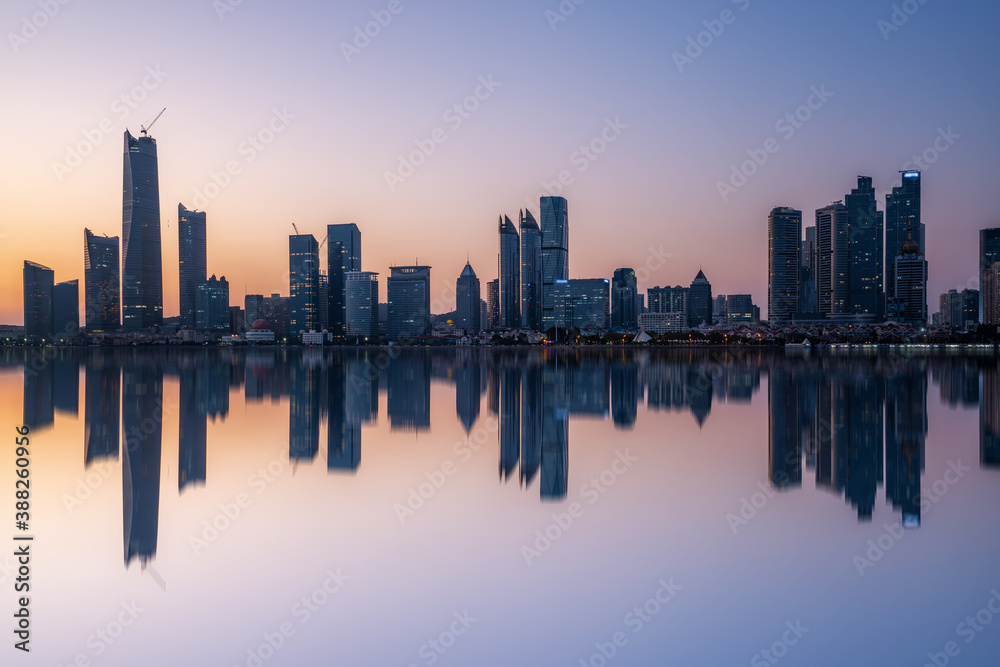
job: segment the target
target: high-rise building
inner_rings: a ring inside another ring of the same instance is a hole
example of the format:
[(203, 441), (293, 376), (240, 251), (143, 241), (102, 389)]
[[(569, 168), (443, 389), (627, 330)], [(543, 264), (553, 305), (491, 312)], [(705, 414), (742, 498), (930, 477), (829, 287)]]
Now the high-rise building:
[(30, 261), (24, 261), (23, 272), (24, 314), (25, 337), (29, 339), (39, 339), (50, 338), (54, 335), (53, 320), (53, 301), (54, 273), (52, 269)]
[(346, 335), (352, 337), (361, 337), (366, 338), (378, 336), (378, 300), (379, 294), (378, 273), (363, 271), (349, 271), (344, 274), (345, 288)]
[(361, 234), (357, 225), (353, 223), (333, 224), (327, 226), (328, 263), (327, 263), (329, 286), (328, 309), (329, 331), (335, 336), (343, 336), (346, 331), (346, 294), (345, 273), (351, 271), (361, 271)]
[(990, 228), (980, 230), (980, 241), (979, 284), (980, 288), (979, 303), (979, 312), (978, 321), (985, 323), (984, 312), (984, 299), (986, 291), (984, 288), (986, 273), (991, 266), (1000, 260), (1000, 228)]
[(969, 326), (979, 322), (980, 312), (980, 291), (968, 289), (960, 291), (953, 289), (939, 297), (939, 316), (941, 325), (949, 327), (954, 330), (962, 330)]
[(494, 331), (499, 328), (500, 314), (500, 310), (499, 303), (500, 299), (499, 294), (499, 279), (495, 279), (487, 283), (487, 324), (486, 329), (490, 331)]
[(196, 318), (195, 327), (200, 330), (219, 332), (228, 332), (230, 328), (229, 299), (229, 285), (224, 275), (219, 279), (213, 274), (208, 280), (199, 285), (196, 294)]
[(529, 210), (526, 209), (520, 213), (519, 225), (520, 229), (520, 292), (521, 326), (536, 331), (542, 329), (542, 286), (543, 285), (541, 231), (538, 224)]
[(903, 244), (911, 234), (920, 252), (925, 254), (924, 235), (925, 226), (921, 221), (921, 173), (917, 171), (902, 172), (901, 185), (893, 188), (890, 194), (886, 194), (885, 221), (885, 269), (886, 298), (896, 298), (895, 285), (894, 262)]
[(86, 326), (89, 332), (114, 332), (121, 326), (120, 318), (119, 237), (96, 236), (89, 229), (85, 229), (84, 283)]
[(482, 329), (480, 316), (481, 312), (480, 306), (481, 298), (480, 282), (470, 263), (467, 262), (456, 283), (456, 326), (464, 331), (469, 335), (477, 335)]
[(555, 281), (554, 290), (554, 326), (561, 328), (592, 329), (608, 329), (610, 304), (609, 287), (611, 282), (607, 279), (571, 279)]
[(520, 302), (520, 241), (517, 229), (508, 216), (500, 216), (498, 223), (498, 263), (500, 310), (500, 328), (517, 328), (521, 325)]
[(253, 323), (259, 319), (266, 319), (264, 316), (264, 295), (246, 295), (244, 301), (245, 323), (245, 328), (249, 331), (252, 327)]
[(703, 324), (712, 325), (712, 288), (703, 271), (699, 270), (688, 291), (687, 311), (689, 327), (694, 328)]
[(542, 327), (546, 330), (554, 326), (554, 298), (553, 291), (556, 280), (565, 280), (569, 278), (569, 265), (568, 250), (569, 238), (568, 205), (566, 198), (545, 196), (540, 198), (542, 273)]
[(157, 149), (155, 140), (150, 136), (133, 137), (126, 129), (124, 137), (122, 265), (122, 309), (123, 327), (127, 332), (162, 326), (163, 316), (162, 267)]
[(816, 210), (817, 261), (817, 295), (819, 311), (828, 317), (841, 317), (849, 314), (850, 283), (849, 278), (850, 261), (849, 250), (848, 208), (839, 202)]
[(771, 210), (768, 219), (768, 318), (771, 323), (789, 322), (800, 308), (800, 261), (802, 230), (802, 218), (801, 211), (786, 207), (778, 207)]
[(686, 317), (689, 288), (680, 286), (672, 287), (653, 287), (647, 289), (647, 311), (651, 313), (683, 313)]
[(317, 330), (319, 323), (318, 299), (319, 291), (319, 257), (317, 240), (309, 233), (308, 235), (289, 235), (290, 294), (289, 303), (291, 335)]
[(1000, 261), (996, 261), (985, 269), (980, 292), (983, 305), (982, 323), (989, 325), (1000, 325)]
[(287, 337), (291, 333), (290, 312), (290, 298), (273, 293), (268, 297), (263, 298), (261, 319), (266, 321), (270, 330), (274, 332), (276, 341)]
[(800, 281), (799, 292), (800, 296), (799, 311), (803, 313), (817, 313), (818, 309), (816, 289), (817, 285), (816, 280), (817, 261), (816, 250), (816, 228), (814, 224), (805, 228), (805, 238), (802, 242), (800, 256)]
[(430, 310), (430, 266), (415, 265), (391, 267), (387, 285), (388, 307), (388, 338), (397, 339), (426, 335), (431, 329)]
[(611, 287), (611, 328), (633, 329), (638, 325), (639, 303), (636, 275), (634, 270), (630, 268), (619, 268), (614, 271)]
[(79, 314), (79, 292), (78, 279), (57, 283), (53, 287), (53, 331), (56, 337), (64, 338), (76, 335), (80, 331)]
[(206, 213), (199, 211), (189, 210), (182, 204), (178, 204), (179, 272), (179, 289), (180, 323), (182, 327), (193, 328), (197, 327), (196, 300), (199, 286), (207, 280), (206, 233)]
[(895, 314), (898, 321), (920, 327), (927, 325), (927, 303), (926, 292), (928, 272), (927, 262), (911, 234), (903, 244), (900, 252), (895, 259), (894, 300), (899, 305)]
[(746, 325), (756, 323), (756, 310), (752, 300), (752, 295), (748, 294), (737, 294), (735, 295), (727, 295), (726, 300), (726, 305), (725, 322), (728, 327), (733, 327)]
[(858, 176), (858, 186), (844, 199), (848, 213), (849, 297), (849, 312), (854, 315), (868, 316), (875, 320), (880, 319), (884, 311), (883, 276), (883, 213), (879, 211), (871, 177)]

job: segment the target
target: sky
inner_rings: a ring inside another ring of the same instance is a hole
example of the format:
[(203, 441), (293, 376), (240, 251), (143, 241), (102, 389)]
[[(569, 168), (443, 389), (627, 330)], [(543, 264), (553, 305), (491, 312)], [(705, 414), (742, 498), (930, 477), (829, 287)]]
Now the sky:
[(941, 292), (977, 286), (979, 228), (1000, 226), (988, 178), (1000, 135), (995, 128), (1000, 96), (994, 78), (1000, 52), (993, 33), (1000, 7), (984, 1), (830, 2), (731, 0), (667, 3), (591, 0), (514, 0), (502, 3), (405, 0), (282, 3), (248, 0), (109, 1), (7, 0), (0, 9), (0, 80), (5, 83), (0, 120), (5, 129), (0, 169), (0, 323), (23, 323), (22, 268), (25, 259), (52, 267), (57, 281), (83, 278), (83, 229), (120, 237), (123, 131), (136, 134), (166, 108), (152, 130), (159, 153), (165, 317), (178, 315), (177, 203), (207, 211), (208, 273), (228, 277), (232, 304), (242, 304), (244, 293), (288, 293), (287, 237), (294, 229), (323, 238), (327, 224), (353, 222), (362, 229), (362, 269), (379, 272), (383, 300), (389, 267), (416, 262), (432, 266), (432, 311), (454, 308), (454, 284), (468, 257), (483, 283), (497, 276), (496, 218), (528, 206), (538, 218), (538, 196), (559, 193), (570, 201), (570, 278), (608, 277), (619, 267), (636, 268), (641, 288), (689, 283), (701, 267), (718, 294), (750, 293), (767, 314), (767, 215), (774, 206), (798, 207), (809, 225), (814, 210), (846, 196), (860, 175), (872, 176), (880, 201), (920, 154), (931, 313)]

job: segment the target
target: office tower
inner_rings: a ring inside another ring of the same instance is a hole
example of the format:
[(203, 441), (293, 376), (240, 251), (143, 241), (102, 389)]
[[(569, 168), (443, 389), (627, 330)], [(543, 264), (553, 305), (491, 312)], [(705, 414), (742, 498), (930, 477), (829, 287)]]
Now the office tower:
[(229, 332), (231, 335), (238, 336), (244, 334), (247, 329), (244, 309), (237, 305), (231, 305), (229, 308)]
[(499, 280), (495, 279), (487, 283), (487, 324), (486, 329), (490, 331), (494, 331), (499, 328)]
[(987, 267), (984, 273), (980, 290), (982, 306), (982, 323), (988, 325), (1000, 325), (1000, 260)]
[(415, 265), (392, 267), (387, 287), (388, 305), (388, 338), (395, 339), (414, 337), (428, 334), (431, 328), (430, 297), (430, 266)]
[(569, 278), (568, 246), (569, 242), (568, 205), (566, 198), (545, 196), (540, 198), (542, 274), (542, 327), (545, 331), (554, 326), (554, 296), (553, 292), (556, 280), (564, 280)]
[(196, 329), (224, 333), (228, 332), (230, 328), (229, 303), (229, 284), (224, 276), (218, 279), (214, 274), (208, 280), (201, 283), (196, 290)]
[(757, 321), (755, 315), (755, 307), (752, 301), (752, 295), (746, 294), (738, 294), (736, 295), (727, 295), (726, 300), (726, 315), (725, 324), (731, 328), (751, 324)]
[(516, 227), (507, 216), (500, 216), (498, 224), (498, 266), (499, 284), (500, 328), (518, 328), (521, 322), (520, 307), (520, 241)]
[(330, 292), (329, 277), (327, 273), (321, 270), (318, 275), (317, 308), (317, 330), (324, 331), (329, 331), (330, 326), (329, 315), (329, 296)]
[(264, 319), (264, 299), (263, 295), (246, 295), (244, 300), (245, 328), (248, 330), (252, 328), (253, 323), (259, 319)]
[(25, 337), (29, 339), (51, 338), (54, 334), (53, 319), (53, 301), (54, 273), (52, 269), (36, 263), (25, 260), (23, 268), (24, 315)]
[(778, 207), (771, 210), (768, 219), (768, 318), (772, 324), (789, 322), (800, 308), (800, 261), (802, 230), (802, 218), (801, 211), (785, 207)]
[(85, 229), (85, 277), (85, 319), (88, 332), (114, 332), (121, 326), (120, 318), (119, 237), (96, 236), (89, 229)]
[(345, 287), (345, 301), (346, 335), (352, 337), (373, 338), (378, 336), (378, 298), (379, 294), (378, 273), (365, 271), (349, 271), (344, 273)]
[(122, 391), (122, 434), (124, 439), (122, 450), (123, 524), (124, 558), (126, 567), (136, 558), (144, 566), (155, 557), (158, 535), (158, 519), (162, 442), (162, 422), (150, 417), (161, 413), (163, 408), (163, 368), (155, 363), (129, 363), (123, 366)]
[(480, 281), (468, 261), (456, 283), (456, 326), (464, 331), (469, 335), (477, 335), (483, 328), (481, 324), (481, 300)]
[(849, 297), (849, 312), (853, 315), (867, 316), (874, 320), (881, 319), (884, 310), (883, 277), (883, 260), (884, 256), (883, 239), (883, 213), (879, 211), (871, 177), (858, 176), (858, 186), (844, 199), (848, 213)]
[(711, 285), (700, 269), (688, 290), (687, 313), (689, 327), (694, 328), (704, 324), (712, 325), (712, 290)]
[(157, 152), (156, 141), (150, 136), (133, 137), (126, 129), (124, 137), (123, 220), (122, 247), (122, 309), (123, 325), (126, 332), (162, 326), (163, 317), (162, 267)]
[(816, 228), (814, 224), (805, 228), (805, 238), (800, 244), (799, 303), (799, 313), (817, 313), (816, 290), (816, 268), (817, 264), (816, 251)]
[(188, 210), (183, 204), (178, 204), (179, 272), (180, 326), (193, 329), (197, 326), (196, 299), (198, 288), (207, 279), (206, 232), (206, 213), (199, 211)]
[(531, 212), (526, 209), (520, 213), (520, 293), (521, 327), (537, 331), (542, 329), (542, 260), (541, 231)]
[(979, 259), (979, 285), (980, 289), (978, 322), (986, 323), (984, 316), (984, 299), (986, 290), (984, 288), (987, 270), (994, 264), (1000, 260), (1000, 228), (990, 228), (980, 230)]
[(85, 468), (98, 459), (106, 458), (117, 460), (119, 455), (120, 419), (121, 398), (120, 394), (121, 380), (121, 368), (106, 354), (90, 354), (86, 360), (85, 373)]
[(828, 317), (838, 317), (848, 315), (850, 292), (849, 273), (850, 265), (849, 248), (848, 209), (840, 202), (816, 210), (817, 262), (817, 296), (819, 312)]
[(915, 240), (910, 236), (903, 244), (900, 252), (895, 259), (894, 301), (896, 305), (893, 314), (897, 321), (921, 327), (927, 324), (927, 305), (926, 292), (928, 273), (927, 263)]
[(79, 292), (78, 279), (56, 283), (53, 287), (52, 297), (53, 319), (53, 330), (56, 337), (71, 337), (77, 334), (80, 328), (79, 319)]
[(633, 329), (638, 325), (639, 305), (638, 292), (635, 271), (630, 268), (619, 268), (614, 271), (611, 288), (611, 328)]
[(966, 330), (979, 321), (981, 298), (981, 293), (979, 290), (965, 289), (959, 294), (960, 307), (958, 308), (959, 316), (958, 322), (960, 323), (959, 328)]
[(647, 311), (651, 313), (683, 313), (686, 317), (689, 288), (680, 286), (672, 287), (653, 287), (647, 289)]
[(288, 336), (291, 330), (290, 320), (289, 297), (283, 297), (279, 294), (271, 294), (270, 297), (264, 297), (262, 301), (262, 311), (261, 318), (267, 322), (269, 329), (275, 333), (275, 339), (280, 340)]
[(329, 330), (334, 336), (343, 336), (346, 332), (347, 322), (345, 310), (346, 306), (346, 282), (345, 273), (351, 271), (361, 271), (361, 234), (357, 225), (353, 223), (333, 224), (327, 226), (328, 261), (327, 266), (329, 285), (328, 310)]
[(289, 235), (289, 244), (290, 294), (289, 301), (290, 327), (292, 335), (317, 330), (318, 324), (319, 262), (318, 245), (316, 239), (310, 235)]
[(924, 239), (925, 226), (921, 221), (921, 175), (919, 171), (908, 171), (902, 173), (901, 185), (892, 189), (891, 193), (886, 195), (885, 220), (885, 270), (886, 297), (890, 299), (895, 298), (895, 285), (894, 262), (903, 244), (911, 234), (913, 239), (917, 244), (917, 249), (923, 254), (925, 250)]
[(607, 329), (610, 321), (609, 311), (610, 307), (609, 279), (572, 279), (570, 280), (556, 280), (553, 286), (553, 326), (561, 328), (592, 329)]

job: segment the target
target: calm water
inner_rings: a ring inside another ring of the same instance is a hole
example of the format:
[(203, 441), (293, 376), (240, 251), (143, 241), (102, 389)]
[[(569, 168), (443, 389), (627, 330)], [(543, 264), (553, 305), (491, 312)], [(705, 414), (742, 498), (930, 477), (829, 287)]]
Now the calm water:
[[(0, 414), (10, 436), (21, 423), (31, 426), (33, 652), (17, 662), (35, 665), (568, 665), (996, 665), (1000, 660), (1000, 376), (995, 356), (701, 350), (606, 352), (353, 351), (129, 349), (62, 352), (49, 362), (16, 351), (0, 352)], [(2, 610), (14, 609), (12, 549), (0, 556)]]

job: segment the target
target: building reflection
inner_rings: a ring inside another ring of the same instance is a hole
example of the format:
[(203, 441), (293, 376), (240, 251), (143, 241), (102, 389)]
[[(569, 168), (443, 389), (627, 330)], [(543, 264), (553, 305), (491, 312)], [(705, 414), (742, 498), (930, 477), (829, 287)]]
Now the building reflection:
[(981, 379), (981, 401), (979, 407), (980, 431), (980, 464), (982, 468), (1000, 469), (1000, 372), (994, 362), (982, 368)]
[(157, 363), (149, 363), (133, 357), (124, 365), (122, 384), (122, 428), (124, 439), (122, 451), (124, 558), (126, 567), (134, 560), (138, 560), (144, 567), (155, 557), (157, 545), (159, 508), (163, 407), (163, 367)]
[(112, 356), (93, 351), (88, 356), (85, 368), (85, 466), (89, 467), (94, 462), (103, 459), (117, 460), (119, 455), (121, 368)]

